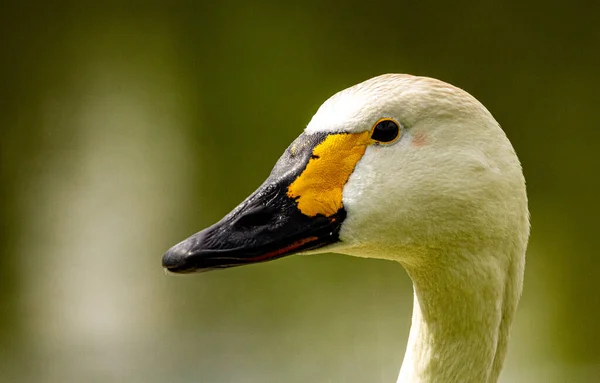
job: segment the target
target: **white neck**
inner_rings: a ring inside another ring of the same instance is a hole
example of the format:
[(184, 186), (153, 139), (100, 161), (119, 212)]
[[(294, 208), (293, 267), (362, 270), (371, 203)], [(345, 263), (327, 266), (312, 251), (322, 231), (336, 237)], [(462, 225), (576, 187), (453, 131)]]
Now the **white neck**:
[[(417, 264), (403, 264), (413, 281), (415, 294), (412, 324), (407, 349), (398, 382), (407, 383), (452, 382), (471, 383), (492, 383), (497, 381), (506, 351), (510, 325), (521, 293), (524, 262), (524, 256), (518, 253), (498, 256), (490, 252), (475, 254), (462, 250), (452, 254), (445, 253), (442, 258), (429, 253), (430, 262)], [(440, 259), (452, 261), (439, 263)]]

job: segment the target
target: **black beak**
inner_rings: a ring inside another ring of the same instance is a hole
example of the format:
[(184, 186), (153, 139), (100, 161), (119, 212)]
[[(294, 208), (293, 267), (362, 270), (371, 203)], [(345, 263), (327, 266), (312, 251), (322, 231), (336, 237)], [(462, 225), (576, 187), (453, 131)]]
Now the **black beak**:
[(302, 173), (311, 157), (313, 148), (324, 140), (325, 135), (316, 134), (312, 135), (301, 135), (286, 151), (277, 163), (270, 176), (260, 188), (220, 221), (212, 226), (197, 233), (173, 247), (163, 256), (162, 264), (168, 271), (176, 273), (187, 273), (219, 269), (267, 261), (304, 251), (316, 249), (338, 241), (340, 228), (346, 214), (343, 207), (334, 214), (327, 216), (319, 214), (312, 216), (305, 215), (298, 208), (296, 199), (289, 197), (287, 191), (290, 184)]

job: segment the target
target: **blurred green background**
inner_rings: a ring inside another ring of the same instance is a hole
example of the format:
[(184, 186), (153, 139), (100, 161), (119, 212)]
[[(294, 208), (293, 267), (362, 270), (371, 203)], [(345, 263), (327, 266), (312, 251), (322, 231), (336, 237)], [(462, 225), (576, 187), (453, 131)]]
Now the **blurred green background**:
[(525, 285), (502, 382), (600, 382), (600, 315), (599, 176), (600, 2), (489, 1), (443, 2), (421, 1), (360, 1), (226, 2), (3, 2), (0, 9), (0, 367), (1, 382), (151, 382), (252, 383), (301, 382), (334, 383), (395, 382), (409, 329), (412, 300), (411, 283), (399, 264), (333, 255), (293, 257), (271, 263), (188, 277), (166, 277), (159, 263), (165, 249), (220, 218), (260, 184), (284, 149), (300, 133), (322, 101), (339, 90), (381, 73), (400, 72), (436, 77), (464, 88), (484, 103), (503, 126), (521, 158), (528, 183), (533, 226)]

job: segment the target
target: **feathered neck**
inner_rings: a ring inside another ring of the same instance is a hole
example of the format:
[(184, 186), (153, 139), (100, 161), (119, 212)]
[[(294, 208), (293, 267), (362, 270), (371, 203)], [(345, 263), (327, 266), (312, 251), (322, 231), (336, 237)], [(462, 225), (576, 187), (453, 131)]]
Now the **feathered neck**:
[[(455, 382), (492, 383), (497, 381), (505, 355), (510, 326), (521, 292), (524, 262), (523, 254), (496, 254), (488, 249), (476, 254), (466, 250), (457, 250), (455, 254), (446, 253), (441, 257), (434, 254), (420, 259), (432, 259), (429, 264), (403, 264), (414, 283), (414, 303), (412, 323), (407, 349), (398, 382), (406, 383)], [(441, 258), (450, 261), (439, 263)]]

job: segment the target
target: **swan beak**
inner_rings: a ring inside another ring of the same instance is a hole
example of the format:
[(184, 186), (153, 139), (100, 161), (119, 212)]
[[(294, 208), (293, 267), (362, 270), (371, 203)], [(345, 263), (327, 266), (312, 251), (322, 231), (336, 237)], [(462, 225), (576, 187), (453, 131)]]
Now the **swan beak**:
[(338, 241), (338, 234), (344, 211), (334, 217), (318, 217), (310, 218), (299, 213), (291, 200), (283, 194), (277, 194), (275, 202), (270, 191), (260, 188), (251, 200), (246, 201), (216, 224), (192, 236), (171, 248), (163, 257), (163, 267), (173, 273), (186, 273), (206, 271), (262, 262), (276, 259), (288, 255), (325, 246)]
[(268, 261), (304, 251), (313, 250), (339, 241), (339, 232), (346, 215), (342, 202), (342, 188), (366, 149), (369, 134), (332, 133), (303, 134), (294, 141), (279, 160), (262, 186), (219, 222), (174, 246), (163, 256), (162, 263), (166, 270), (176, 273), (200, 272)]

